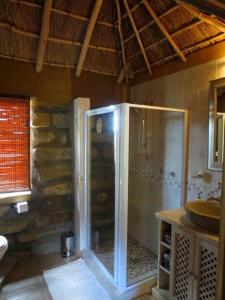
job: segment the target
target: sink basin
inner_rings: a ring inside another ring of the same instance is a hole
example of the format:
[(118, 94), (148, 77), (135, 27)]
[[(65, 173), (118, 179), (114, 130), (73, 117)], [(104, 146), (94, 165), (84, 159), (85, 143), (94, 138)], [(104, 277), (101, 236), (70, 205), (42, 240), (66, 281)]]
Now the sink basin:
[(219, 231), (220, 219), (220, 203), (219, 201), (211, 200), (205, 201), (207, 200), (194, 200), (196, 201), (187, 202), (185, 205), (185, 210), (188, 220), (196, 226), (206, 230), (213, 233), (218, 233)]

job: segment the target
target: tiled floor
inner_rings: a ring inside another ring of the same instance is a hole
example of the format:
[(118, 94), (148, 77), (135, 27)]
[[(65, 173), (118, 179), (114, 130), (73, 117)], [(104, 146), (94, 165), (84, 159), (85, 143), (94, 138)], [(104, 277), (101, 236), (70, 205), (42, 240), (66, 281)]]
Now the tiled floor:
[(15, 282), (29, 278), (40, 275), (42, 275), (43, 271), (57, 266), (63, 265), (72, 261), (73, 261), (79, 257), (75, 255), (69, 258), (62, 258), (60, 254), (58, 253), (52, 253), (47, 255), (33, 256), (29, 256), (19, 260), (18, 261), (14, 266), (13, 268), (7, 277), (7, 279), (6, 284)]
[[(150, 250), (143, 246), (135, 240), (129, 237), (128, 242), (128, 271), (127, 275), (128, 283), (136, 281), (146, 275), (155, 275), (157, 272), (157, 256), (150, 251)], [(113, 275), (113, 261), (114, 257), (113, 252), (113, 241), (106, 241), (108, 242), (99, 243), (98, 247), (93, 251), (99, 259), (107, 268)]]
[[(78, 258), (74, 256), (70, 258), (62, 258), (57, 252), (56, 254), (46, 255), (43, 256), (27, 257), (23, 260), (19, 261), (16, 263), (7, 279), (7, 281), (4, 286), (0, 292), (0, 300), (53, 300), (49, 292), (46, 284), (42, 275), (43, 270), (46, 270), (72, 261)], [(145, 295), (134, 300), (155, 300), (149, 295)]]
[(42, 275), (41, 275), (13, 283), (5, 285), (0, 292), (0, 299), (3, 300), (53, 300), (49, 292), (46, 284)]
[(35, 256), (24, 257), (24, 259), (20, 259), (14, 266), (7, 277), (7, 278), (1, 291), (0, 292), (0, 299), (3, 300), (53, 300), (49, 292), (46, 284), (44, 279), (42, 275), (43, 271), (48, 269), (68, 263), (78, 258), (76, 255), (75, 255), (70, 258), (62, 258), (59, 253), (54, 253), (49, 255)]

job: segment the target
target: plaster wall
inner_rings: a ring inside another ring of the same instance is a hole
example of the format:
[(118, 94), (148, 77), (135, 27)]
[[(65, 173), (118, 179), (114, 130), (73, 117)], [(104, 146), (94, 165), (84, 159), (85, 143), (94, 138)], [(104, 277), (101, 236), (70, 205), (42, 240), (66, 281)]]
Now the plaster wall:
[[(225, 58), (214, 60), (204, 64), (200, 65), (150, 81), (138, 85), (131, 88), (131, 101), (134, 103), (144, 103), (142, 102), (154, 103), (154, 105), (178, 108), (184, 109), (188, 109), (190, 120), (189, 158), (188, 189), (187, 199), (192, 200), (199, 197), (204, 198), (208, 198), (211, 196), (217, 197), (220, 193), (218, 189), (218, 183), (221, 179), (221, 172), (212, 171), (208, 169), (208, 111), (209, 91), (210, 81), (216, 79), (225, 77)], [(196, 179), (192, 177), (200, 171), (204, 173), (204, 179)], [(174, 149), (176, 149), (176, 145), (174, 142)]]
[[(188, 188), (187, 197), (188, 201), (200, 198), (207, 199), (210, 197), (219, 197), (221, 192), (219, 188), (219, 182), (221, 179), (221, 172), (212, 171), (208, 169), (208, 111), (209, 89), (210, 81), (220, 78), (225, 77), (225, 58), (223, 58), (200, 65), (150, 81), (135, 86), (131, 88), (131, 102), (141, 104), (152, 104), (165, 107), (184, 109), (188, 109), (189, 113), (190, 123), (189, 156)], [(132, 180), (134, 188), (130, 191), (131, 204), (134, 208), (141, 207), (146, 217), (141, 220), (148, 220), (146, 224), (141, 224), (139, 230), (130, 227), (130, 231), (140, 235), (140, 230), (147, 231), (146, 239), (141, 242), (147, 245), (155, 253), (157, 239), (155, 232), (157, 233), (157, 223), (154, 215), (155, 209), (161, 210), (160, 204), (164, 202), (164, 208), (177, 203), (178, 193), (176, 194), (174, 182), (172, 181), (168, 189), (164, 189), (165, 193), (161, 194), (162, 188), (156, 188), (163, 184), (160, 175), (149, 182), (145, 176), (138, 176), (138, 180), (133, 174)], [(163, 164), (160, 168), (165, 169), (165, 164), (168, 159), (177, 155), (177, 161), (173, 160), (172, 164), (169, 171), (177, 173), (177, 167), (180, 153), (177, 153), (178, 143), (169, 136), (170, 141), (169, 148), (165, 153), (165, 158)], [(172, 132), (175, 122), (171, 122), (170, 126), (165, 123), (165, 128), (161, 128), (158, 132), (158, 135), (162, 141), (166, 142), (164, 131)], [(152, 160), (152, 164), (160, 159), (162, 149), (156, 142), (149, 142), (149, 150), (152, 146), (158, 153)], [(143, 155), (142, 159), (135, 161), (135, 168), (144, 171), (146, 168), (146, 163)], [(192, 178), (199, 172), (204, 173), (204, 178), (200, 179)], [(147, 168), (148, 173), (151, 168)], [(163, 180), (165, 181), (165, 175)]]

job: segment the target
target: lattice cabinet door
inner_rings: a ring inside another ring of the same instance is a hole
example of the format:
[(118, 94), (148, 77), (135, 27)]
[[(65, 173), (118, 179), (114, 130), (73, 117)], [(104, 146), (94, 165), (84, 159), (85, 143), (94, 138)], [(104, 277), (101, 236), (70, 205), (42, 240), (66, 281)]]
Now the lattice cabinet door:
[(195, 268), (194, 272), (195, 274), (195, 278), (193, 292), (193, 300), (216, 300), (216, 284), (217, 276), (218, 254), (218, 248), (210, 243), (197, 238), (196, 237), (195, 246)]
[(193, 261), (194, 255), (194, 236), (191, 235), (173, 226), (172, 231), (172, 238), (171, 261), (171, 266), (170, 289), (170, 293), (174, 296), (179, 300), (188, 300), (192, 299), (192, 292), (194, 275), (193, 274), (194, 265)]

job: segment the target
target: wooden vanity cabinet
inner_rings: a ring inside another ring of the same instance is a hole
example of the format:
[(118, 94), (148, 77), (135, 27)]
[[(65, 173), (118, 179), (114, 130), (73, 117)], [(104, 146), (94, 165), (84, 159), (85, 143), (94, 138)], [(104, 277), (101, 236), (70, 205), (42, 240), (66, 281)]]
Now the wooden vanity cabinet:
[(211, 243), (198, 238), (195, 238), (195, 249), (194, 270), (194, 274), (193, 291), (193, 295), (192, 299), (195, 300), (216, 299), (216, 283), (217, 277), (218, 255), (218, 246), (215, 246)]
[(207, 242), (195, 236), (180, 229), (176, 228), (176, 226), (172, 226), (172, 240), (171, 263), (170, 294), (175, 296), (179, 300), (187, 299), (194, 300), (198, 300), (215, 299), (216, 293), (216, 278), (218, 259), (218, 247), (213, 246), (213, 243)]
[(194, 237), (190, 234), (183, 231), (179, 229), (172, 225), (172, 239), (171, 260), (171, 264), (170, 291), (171, 295), (177, 296), (177, 299), (191, 299), (193, 279), (194, 275), (193, 276), (194, 270), (194, 251), (195, 253), (194, 244)]
[[(201, 231), (193, 229), (188, 226), (183, 224), (181, 220), (184, 214), (183, 208), (174, 210), (157, 213), (160, 223), (159, 252), (159, 260), (157, 288), (153, 288), (153, 296), (157, 299), (164, 300), (162, 299), (187, 300), (212, 300), (216, 299), (216, 286), (218, 257), (218, 236), (205, 233)], [(170, 269), (166, 277), (164, 268), (162, 266), (163, 253), (165, 253), (164, 248), (165, 243), (164, 238), (165, 228), (171, 228), (170, 262)]]

